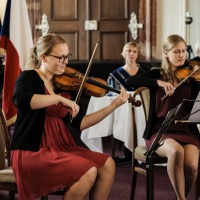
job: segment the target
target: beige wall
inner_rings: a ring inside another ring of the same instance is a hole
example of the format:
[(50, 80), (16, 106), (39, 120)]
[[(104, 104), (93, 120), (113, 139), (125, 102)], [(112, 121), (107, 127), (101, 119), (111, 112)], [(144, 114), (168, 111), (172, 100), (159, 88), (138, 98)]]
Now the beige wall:
[(185, 0), (157, 0), (157, 58), (160, 59), (162, 58), (162, 43), (163, 41), (168, 35), (173, 34), (178, 34), (185, 38), (186, 37), (185, 24), (185, 19), (186, 5)]
[[(178, 34), (182, 36), (186, 39), (187, 43), (187, 44), (192, 46), (193, 54), (195, 56), (196, 56), (195, 51), (195, 42), (200, 39), (200, 1), (198, 0), (157, 0), (157, 58), (160, 59), (162, 58), (162, 42), (168, 35), (173, 34)], [(190, 25), (186, 25), (185, 20), (186, 22), (186, 12), (190, 12), (192, 17), (193, 21)]]
[(200, 1), (198, 0), (187, 0), (187, 9), (190, 13), (191, 11), (191, 15), (193, 19), (193, 21), (190, 26), (189, 29), (190, 27), (190, 45), (192, 45), (192, 48), (195, 55), (195, 42), (198, 40), (200, 40)]

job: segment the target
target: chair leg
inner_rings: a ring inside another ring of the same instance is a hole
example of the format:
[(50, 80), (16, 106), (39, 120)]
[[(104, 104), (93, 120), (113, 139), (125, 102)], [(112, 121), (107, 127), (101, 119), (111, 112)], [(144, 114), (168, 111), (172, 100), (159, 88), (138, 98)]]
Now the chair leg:
[(136, 166), (137, 167), (139, 165), (137, 160), (133, 159), (132, 160), (132, 180), (131, 187), (130, 200), (133, 200), (135, 196), (136, 187), (137, 179), (137, 172), (134, 170)]
[(48, 195), (41, 197), (41, 200), (48, 200)]
[(112, 156), (114, 159), (115, 155), (115, 146), (116, 142), (114, 137), (113, 136), (112, 134), (111, 138), (112, 136), (111, 140), (112, 152)]
[(154, 200), (154, 169), (153, 160), (151, 156), (147, 159), (146, 168), (146, 172), (147, 180), (146, 185), (147, 193), (146, 191), (147, 195), (146, 193), (147, 197), (147, 200)]
[(198, 173), (195, 185), (196, 189), (195, 191), (196, 195), (195, 193), (196, 200), (200, 200), (200, 160), (199, 162), (198, 169)]
[(11, 191), (9, 191), (9, 200), (15, 200), (15, 192)]
[(137, 177), (137, 172), (133, 171), (135, 172), (132, 172), (132, 180), (131, 189), (130, 200), (133, 200), (135, 196), (136, 187)]

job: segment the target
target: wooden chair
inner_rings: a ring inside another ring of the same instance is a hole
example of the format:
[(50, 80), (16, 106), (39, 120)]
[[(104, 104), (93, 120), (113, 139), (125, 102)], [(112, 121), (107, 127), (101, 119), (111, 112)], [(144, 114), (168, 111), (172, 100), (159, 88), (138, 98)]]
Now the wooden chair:
[[(15, 195), (17, 192), (17, 186), (14, 174), (12, 169), (10, 165), (10, 135), (6, 123), (5, 119), (1, 110), (0, 111), (0, 190), (9, 191), (9, 198), (10, 200), (14, 200), (15, 199)], [(41, 197), (41, 200), (45, 200), (48, 199), (48, 196), (44, 196), (46, 197)]]
[[(134, 131), (133, 142), (133, 148), (134, 150), (132, 156), (132, 182), (130, 198), (131, 200), (134, 199), (137, 181), (137, 174), (140, 174), (146, 176), (146, 199), (149, 200), (154, 200), (154, 168), (156, 165), (159, 166), (165, 166), (167, 161), (167, 158), (162, 158), (155, 154), (155, 153), (150, 156), (146, 157), (147, 150), (146, 146), (138, 146), (137, 141), (137, 137), (142, 137), (137, 135), (136, 127)], [(143, 106), (145, 117), (147, 122), (149, 112), (150, 98), (150, 96), (149, 89), (145, 87), (139, 87), (134, 93), (133, 98), (136, 98), (137, 95), (139, 95), (141, 99), (141, 106)], [(199, 174), (198, 172), (198, 177), (196, 181), (196, 199), (198, 200), (200, 196), (200, 173)], [(135, 118), (134, 111), (135, 108), (133, 108), (133, 122), (135, 122)], [(199, 172), (200, 172), (200, 163), (199, 165)]]

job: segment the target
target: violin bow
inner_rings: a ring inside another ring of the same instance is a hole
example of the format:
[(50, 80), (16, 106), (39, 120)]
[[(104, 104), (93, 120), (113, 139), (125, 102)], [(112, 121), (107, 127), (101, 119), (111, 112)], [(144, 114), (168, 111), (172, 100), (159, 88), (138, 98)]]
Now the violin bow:
[[(96, 53), (96, 51), (100, 43), (100, 42), (99, 40), (96, 44), (91, 57), (87, 68), (86, 71), (85, 75), (83, 77), (82, 81), (80, 85), (80, 87), (78, 91), (77, 95), (75, 99), (75, 102), (78, 103), (80, 99), (81, 94), (82, 94), (84, 83), (85, 83), (89, 73), (92, 63), (94, 57)], [(71, 115), (69, 120), (71, 124), (72, 123), (72, 119)]]
[(84, 76), (81, 84), (76, 97), (75, 102), (78, 103), (80, 99), (81, 94), (82, 94), (84, 83), (85, 83), (88, 76), (89, 72), (90, 71), (93, 59), (96, 53), (96, 51), (100, 43), (100, 41), (98, 41), (95, 46), (94, 51), (93, 49), (93, 53), (92, 55), (89, 63)]
[[(192, 72), (180, 82), (178, 82), (180, 83), (176, 85), (175, 88), (176, 89), (183, 83), (189, 79), (194, 73), (200, 69), (200, 67), (197, 68), (197, 69)], [(166, 95), (162, 97), (161, 100), (163, 100), (169, 95)]]

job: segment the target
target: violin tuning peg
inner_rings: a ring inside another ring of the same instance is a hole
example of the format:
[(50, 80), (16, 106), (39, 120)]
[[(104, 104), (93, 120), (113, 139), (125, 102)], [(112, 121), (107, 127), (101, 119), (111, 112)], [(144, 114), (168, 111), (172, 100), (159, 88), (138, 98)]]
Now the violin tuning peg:
[(141, 106), (141, 101), (140, 100), (136, 100), (135, 103), (135, 107), (137, 107)]

